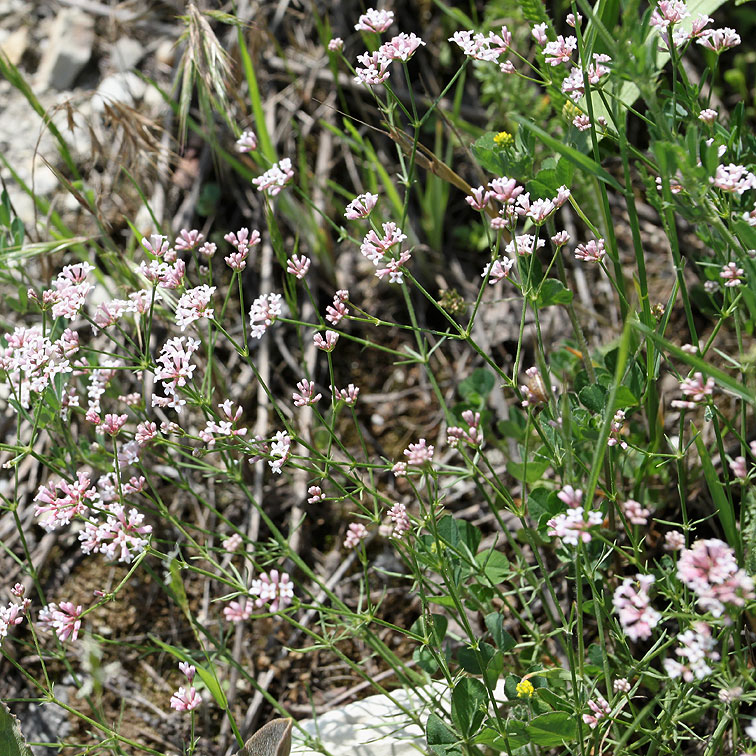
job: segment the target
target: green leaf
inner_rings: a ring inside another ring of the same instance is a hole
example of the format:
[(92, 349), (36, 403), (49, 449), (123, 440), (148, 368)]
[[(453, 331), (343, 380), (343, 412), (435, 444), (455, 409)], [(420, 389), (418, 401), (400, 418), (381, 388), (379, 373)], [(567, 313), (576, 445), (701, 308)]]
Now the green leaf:
[(433, 713), (430, 713), (426, 723), (426, 741), (429, 746), (452, 745), (458, 742), (458, 738), (455, 734), (443, 721), (440, 717)]
[(496, 175), (505, 175), (505, 162), (503, 158), (503, 149), (495, 144), (493, 140), (495, 132), (488, 132), (475, 141), (471, 146), (471, 151), (482, 167), (487, 172)]
[(549, 134), (544, 130), (527, 119), (514, 113), (511, 117), (522, 126), (532, 132), (547, 146), (585, 172), (596, 177), (622, 194), (623, 189), (616, 179), (591, 158), (566, 144), (561, 140)]
[(503, 582), (510, 573), (509, 562), (507, 557), (501, 552), (491, 549), (477, 554), (475, 558), (483, 573), (491, 582), (494, 586)]
[(537, 303), (538, 307), (543, 308), (552, 305), (567, 305), (573, 300), (573, 293), (564, 287), (560, 280), (552, 278), (548, 278), (543, 281), (538, 292)]
[(3, 756), (32, 756), (32, 752), (25, 740), (21, 732), (18, 719), (12, 714), (5, 703), (0, 702), (0, 753)]
[(604, 409), (606, 405), (607, 394), (607, 390), (603, 387), (597, 384), (590, 384), (580, 390), (578, 395), (582, 404), (590, 410), (596, 413), (601, 413)]
[(742, 546), (737, 527), (737, 523), (733, 505), (720, 480), (708, 451), (700, 435), (691, 423), (695, 438), (696, 447), (701, 460), (705, 480), (719, 517), (728, 544), (736, 549), (739, 563), (742, 559)]
[(429, 674), (434, 674), (438, 669), (438, 664), (434, 654), (431, 649), (426, 646), (417, 647), (413, 652), (413, 659), (418, 667)]
[(534, 484), (541, 479), (543, 475), (550, 465), (549, 461), (529, 461), (527, 464), (520, 462), (509, 461), (506, 466), (509, 474), (518, 480), (523, 481), (530, 485)]
[(176, 558), (172, 558), (169, 565), (169, 571), (170, 581), (168, 586), (174, 599), (185, 616), (191, 621), (191, 615), (189, 607), (189, 602), (186, 594), (181, 575), (181, 565)]
[(490, 394), (495, 385), (495, 379), (493, 374), (485, 368), (477, 368), (471, 375), (459, 383), (458, 388), (460, 395), (464, 400), (468, 400), (471, 395), (476, 394), (484, 398)]
[(457, 653), (457, 658), (460, 665), (466, 672), (475, 675), (482, 675), (489, 663), (496, 653), (494, 647), (483, 641), (478, 649), (467, 647), (460, 648)]
[(476, 679), (465, 677), (455, 685), (452, 695), (452, 707), (451, 714), (453, 722), (466, 737), (470, 737), (476, 733), (483, 721), (487, 707), (487, 692), (483, 683)]
[(499, 649), (504, 652), (508, 651), (516, 646), (516, 641), (507, 631), (503, 629), (503, 617), (497, 612), (489, 613), (485, 618), (485, 624), (493, 639)]
[(533, 744), (545, 747), (556, 747), (576, 740), (576, 720), (574, 715), (559, 711), (545, 714), (536, 717), (527, 724), (525, 729), (528, 736)]
[(483, 673), (483, 675), (486, 685), (491, 689), (495, 689), (504, 669), (504, 659), (501, 651), (497, 651), (488, 663)]

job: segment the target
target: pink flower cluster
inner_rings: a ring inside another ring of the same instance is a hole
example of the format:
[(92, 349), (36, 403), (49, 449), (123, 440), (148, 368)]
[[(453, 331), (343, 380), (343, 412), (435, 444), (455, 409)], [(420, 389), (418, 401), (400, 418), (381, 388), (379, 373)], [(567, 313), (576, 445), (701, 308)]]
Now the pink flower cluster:
[(61, 642), (66, 641), (69, 637), (73, 641), (77, 640), (81, 624), (82, 605), (75, 605), (71, 602), (61, 602), (60, 605), (52, 602), (40, 610), (38, 623), (44, 629), (54, 631)]
[(235, 232), (230, 232), (224, 235), (224, 240), (231, 244), (236, 250), (224, 258), (225, 262), (232, 270), (240, 272), (246, 268), (246, 261), (251, 248), (259, 244), (261, 239), (260, 231), (254, 229), (250, 235), (248, 228), (244, 227)]
[(626, 578), (616, 590), (612, 601), (614, 609), (617, 614), (624, 633), (633, 641), (645, 640), (651, 637), (653, 628), (657, 626), (661, 618), (661, 614), (650, 606), (649, 590), (655, 581), (654, 577), (649, 575), (637, 574), (634, 579)]
[(401, 503), (396, 503), (391, 508), (388, 513), (389, 518), (393, 524), (393, 530), (391, 536), (397, 539), (401, 539), (411, 528), (411, 522), (405, 505)]
[(274, 164), (270, 168), (260, 176), (252, 180), (252, 182), (260, 192), (265, 192), (269, 196), (274, 197), (290, 182), (294, 175), (290, 158), (285, 158)]
[(360, 248), (362, 255), (372, 262), (376, 269), (376, 276), (382, 278), (388, 274), (390, 283), (403, 283), (403, 277), (401, 266), (405, 265), (411, 257), (410, 252), (405, 250), (400, 253), (399, 257), (395, 258), (390, 255), (391, 248), (399, 244), (408, 237), (392, 222), (382, 224), (384, 235), (381, 237), (372, 229), (364, 238)]
[[(41, 304), (45, 310), (51, 307), (53, 317), (74, 318), (85, 303), (86, 297), (93, 287), (87, 280), (89, 273), (96, 269), (91, 264), (84, 262), (65, 266), (53, 282), (53, 288), (43, 292)], [(36, 299), (36, 294), (30, 290), (31, 298)]]
[(368, 531), (364, 524), (360, 523), (351, 523), (348, 527), (343, 546), (348, 549), (354, 549), (367, 537)]
[(602, 512), (593, 509), (584, 514), (583, 506), (578, 506), (556, 516), (550, 519), (547, 524), (549, 528), (548, 534), (553, 537), (558, 537), (563, 544), (577, 546), (579, 541), (586, 543), (590, 542), (592, 537), (590, 532), (591, 528), (602, 525), (604, 518)]
[(716, 642), (712, 636), (710, 627), (705, 622), (695, 622), (691, 629), (679, 634), (677, 638), (679, 646), (674, 652), (682, 661), (666, 658), (663, 663), (666, 672), (672, 678), (681, 678), (686, 682), (691, 682), (695, 679), (700, 680), (710, 675), (713, 671), (707, 662), (712, 661), (716, 662), (721, 658), (719, 653), (715, 650)]
[(453, 448), (457, 448), (461, 441), (473, 447), (481, 447), (483, 444), (483, 433), (480, 427), (480, 423), (481, 417), (479, 412), (474, 412), (471, 410), (466, 410), (462, 412), (462, 418), (468, 426), (468, 430), (457, 426), (451, 426), (447, 428), (447, 444)]
[[(390, 75), (389, 67), (393, 61), (398, 60), (405, 62), (411, 58), (420, 46), (425, 46), (425, 42), (419, 37), (413, 33), (407, 34), (402, 32), (383, 44), (373, 53), (366, 52), (356, 57), (361, 66), (355, 69), (354, 82), (374, 86), (380, 84), (387, 80)], [(393, 12), (370, 10), (361, 17), (354, 29), (379, 33), (386, 31), (393, 21)]]
[(460, 48), (465, 56), (477, 60), (496, 63), (503, 73), (512, 73), (515, 69), (510, 61), (501, 59), (508, 51), (511, 44), (512, 36), (507, 27), (503, 26), (499, 35), (491, 31), (486, 35), (468, 30), (457, 31), (448, 41), (453, 42)]
[(40, 486), (33, 500), (38, 503), (35, 508), (35, 516), (39, 518), (39, 524), (49, 532), (70, 523), (76, 515), (85, 516), (89, 513), (89, 504), (98, 501), (99, 497), (96, 488), (90, 485), (91, 481), (88, 473), (79, 471), (75, 482), (70, 483), (62, 479), (56, 482), (49, 481), (47, 486)]
[(241, 416), (242, 410), (241, 406), (235, 407), (229, 399), (218, 405), (222, 419), (218, 423), (214, 420), (208, 420), (204, 429), (199, 431), (198, 435), (205, 443), (208, 449), (213, 449), (215, 445), (217, 436), (224, 437), (237, 437), (247, 435), (247, 427), (237, 427), (237, 423)]
[(178, 396), (177, 389), (185, 386), (192, 378), (196, 365), (191, 364), (191, 356), (200, 348), (200, 341), (184, 336), (170, 339), (163, 346), (157, 360), (158, 368), (155, 372), (155, 379), (161, 381), (166, 397), (161, 397), (153, 393), (152, 406), (172, 407), (179, 411), (186, 401)]
[(212, 296), (217, 288), (206, 285), (201, 285), (186, 291), (180, 298), (177, 304), (175, 316), (177, 324), (183, 332), (188, 325), (202, 318), (212, 318), (214, 314), (214, 310), (210, 305), (212, 300)]
[(285, 608), (291, 604), (294, 594), (294, 585), (287, 573), (272, 569), (269, 574), (263, 573), (259, 579), (253, 580), (250, 589), (250, 594), (256, 597), (254, 602), (255, 606), (259, 608), (269, 603), (270, 611), (275, 612)]
[[(0, 645), (7, 635), (10, 628), (21, 623), (31, 603), (30, 599), (26, 598), (21, 603), (11, 602), (6, 606), (0, 606)], [(20, 599), (23, 595), (23, 586), (17, 584), (11, 592)]]
[(746, 601), (755, 598), (753, 579), (742, 569), (738, 568), (734, 550), (719, 539), (702, 539), (695, 542), (690, 549), (683, 549), (678, 560), (677, 577), (698, 596), (698, 605), (705, 611), (711, 612), (714, 617), (721, 617), (728, 607), (743, 607)]
[(407, 458), (407, 464), (420, 467), (432, 461), (434, 450), (434, 446), (428, 445), (425, 439), (421, 438), (417, 443), (410, 443), (407, 449), (404, 450), (404, 454)]
[(133, 508), (127, 512), (122, 503), (115, 501), (108, 503), (101, 503), (100, 508), (106, 515), (105, 520), (98, 522), (87, 522), (78, 537), (81, 544), (81, 550), (86, 554), (98, 552), (103, 554), (107, 559), (129, 564), (149, 546), (149, 537), (152, 532), (152, 526), (143, 524), (144, 516)]
[(282, 313), (282, 305), (281, 301), (282, 297), (280, 294), (271, 293), (266, 295), (261, 295), (254, 300), (251, 306), (249, 314), (251, 326), (250, 331), (251, 338), (261, 339), (267, 329)]
[(714, 379), (710, 377), (705, 384), (702, 372), (696, 372), (692, 378), (685, 378), (680, 383), (680, 390), (687, 400), (673, 400), (670, 405), (674, 408), (693, 409), (703, 402), (707, 396), (712, 396), (715, 384)]
[(73, 369), (69, 360), (79, 349), (79, 335), (70, 329), (65, 329), (55, 342), (44, 336), (40, 327), (28, 328), (17, 326), (12, 333), (6, 335), (7, 347), (0, 347), (0, 369), (7, 373), (7, 381), (18, 404), (25, 409), (29, 408), (32, 393), (42, 393), (57, 376), (71, 373)]
[(595, 729), (601, 720), (608, 716), (611, 712), (611, 708), (607, 701), (597, 692), (595, 701), (590, 699), (587, 703), (593, 714), (582, 714), (583, 722), (588, 725), (591, 729)]

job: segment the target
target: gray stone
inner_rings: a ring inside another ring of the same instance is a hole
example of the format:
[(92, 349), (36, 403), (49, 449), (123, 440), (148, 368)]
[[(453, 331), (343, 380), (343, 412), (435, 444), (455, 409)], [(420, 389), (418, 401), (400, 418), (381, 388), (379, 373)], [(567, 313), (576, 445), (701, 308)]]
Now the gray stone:
[(141, 43), (134, 39), (129, 37), (122, 37), (112, 46), (111, 55), (111, 61), (114, 68), (119, 72), (126, 72), (136, 67), (145, 54), (145, 50)]
[(51, 27), (46, 48), (43, 53), (37, 73), (37, 85), (45, 90), (51, 88), (62, 90), (71, 88), (77, 76), (90, 60), (95, 39), (93, 18), (80, 10), (72, 8), (65, 8), (59, 12)]
[(137, 100), (143, 97), (146, 86), (143, 80), (133, 72), (121, 72), (105, 77), (101, 82), (92, 98), (91, 104), (94, 112), (103, 113), (106, 103), (117, 102), (129, 106), (133, 106)]

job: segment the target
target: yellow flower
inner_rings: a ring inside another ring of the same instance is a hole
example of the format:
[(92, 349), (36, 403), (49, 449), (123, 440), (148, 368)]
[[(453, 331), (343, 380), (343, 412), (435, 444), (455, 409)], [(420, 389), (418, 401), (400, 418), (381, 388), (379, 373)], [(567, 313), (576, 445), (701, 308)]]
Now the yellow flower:
[(501, 131), (496, 134), (493, 138), (495, 144), (500, 147), (509, 147), (513, 145), (514, 141), (514, 137), (509, 133), (505, 131)]
[(534, 694), (534, 687), (530, 681), (526, 679), (522, 679), (516, 686), (517, 696), (521, 698), (530, 697)]

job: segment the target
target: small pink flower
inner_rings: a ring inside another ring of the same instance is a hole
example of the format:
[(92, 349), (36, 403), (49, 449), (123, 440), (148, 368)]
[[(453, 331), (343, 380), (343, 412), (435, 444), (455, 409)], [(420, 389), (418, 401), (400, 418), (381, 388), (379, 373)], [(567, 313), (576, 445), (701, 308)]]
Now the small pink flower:
[(185, 675), (190, 685), (195, 677), (196, 672), (196, 668), (192, 665), (187, 662), (179, 662), (179, 670)]
[(338, 52), (342, 50), (344, 45), (343, 39), (339, 37), (334, 37), (329, 41), (328, 46), (328, 50), (332, 52)]
[(431, 462), (434, 452), (434, 446), (429, 446), (423, 437), (418, 442), (409, 444), (408, 448), (404, 450), (404, 454), (407, 458), (407, 464), (415, 466), (422, 466), (427, 463)]
[(102, 422), (98, 427), (98, 432), (104, 432), (112, 436), (117, 435), (128, 420), (128, 415), (124, 414), (118, 415), (110, 413), (106, 414)]
[(411, 522), (407, 513), (405, 504), (400, 503), (396, 503), (389, 511), (388, 515), (394, 526), (393, 528), (392, 537), (400, 539), (411, 529)]
[(481, 275), (484, 279), (487, 275), (489, 285), (495, 285), (505, 278), (508, 278), (511, 270), (515, 263), (514, 259), (508, 258), (502, 258), (494, 261), (486, 265)]
[(291, 180), (295, 174), (292, 168), (292, 164), (290, 158), (285, 158), (274, 164), (270, 169), (260, 176), (251, 181), (257, 187), (259, 192), (264, 192), (272, 197), (276, 196)]
[(368, 217), (376, 205), (378, 199), (378, 195), (368, 192), (357, 196), (347, 206), (344, 214), (347, 219), (351, 220), (360, 219)]
[(313, 485), (308, 488), (308, 495), (309, 493), (308, 503), (313, 504), (325, 500), (325, 495), (321, 490), (320, 486)]
[(745, 272), (743, 268), (739, 268), (735, 262), (731, 262), (721, 268), (720, 277), (725, 280), (724, 286), (730, 288), (739, 286), (743, 283), (741, 279)]
[(368, 534), (367, 528), (361, 523), (351, 523), (348, 527), (346, 536), (343, 544), (345, 548), (350, 549), (356, 548), (362, 540), (366, 538)]
[(381, 33), (390, 27), (394, 20), (394, 13), (390, 10), (378, 10), (370, 8), (358, 18), (358, 22), (354, 28), (358, 31)]
[(252, 603), (247, 601), (244, 605), (237, 601), (230, 601), (228, 605), (223, 609), (224, 619), (229, 622), (237, 623), (247, 620), (251, 616), (252, 608)]
[(425, 42), (414, 34), (401, 33), (392, 39), (384, 44), (379, 48), (379, 52), (385, 58), (389, 60), (395, 60), (408, 61), (420, 46), (425, 46)]
[(583, 491), (579, 489), (575, 489), (570, 485), (565, 485), (557, 495), (560, 500), (570, 508), (575, 508), (582, 505), (583, 495)]
[(626, 678), (618, 678), (613, 681), (613, 690), (616, 692), (623, 692), (627, 693), (631, 690), (631, 686), (629, 682)]
[(667, 551), (680, 551), (684, 548), (686, 543), (684, 534), (679, 531), (671, 530), (665, 534), (665, 542), (664, 549)]
[(634, 579), (626, 578), (616, 590), (612, 600), (614, 611), (618, 613), (620, 623), (625, 634), (633, 641), (645, 640), (651, 637), (653, 628), (657, 626), (661, 618), (661, 614), (651, 607), (649, 592), (650, 586), (656, 581), (653, 576), (637, 574)]
[(582, 20), (582, 15), (578, 13), (577, 17), (572, 13), (568, 13), (565, 20), (566, 24), (574, 28), (579, 25)]
[(276, 320), (282, 314), (282, 304), (281, 302), (282, 296), (279, 294), (272, 293), (267, 295), (262, 295), (253, 301), (249, 314), (251, 326), (250, 332), (250, 336), (254, 338), (260, 339), (266, 331)]
[(583, 722), (588, 725), (591, 729), (595, 729), (600, 721), (611, 713), (611, 708), (606, 700), (598, 693), (596, 695), (596, 701), (590, 699), (587, 703), (593, 713), (592, 715), (586, 714), (582, 715)]
[(51, 602), (39, 612), (39, 623), (47, 629), (54, 630), (60, 641), (66, 641), (69, 637), (73, 641), (77, 640), (81, 624), (82, 605), (77, 606), (70, 602), (61, 602), (60, 605)]
[(358, 61), (362, 67), (356, 67), (354, 81), (359, 84), (362, 83), (370, 86), (374, 86), (385, 82), (390, 76), (390, 60), (377, 51), (371, 54), (367, 52), (357, 56)]
[(306, 406), (310, 406), (316, 403), (322, 398), (322, 393), (315, 394), (315, 383), (307, 380), (308, 379), (303, 379), (297, 383), (298, 392), (294, 392), (292, 396), (295, 406), (299, 407)]
[(720, 29), (710, 30), (701, 35), (697, 41), (697, 43), (718, 54), (726, 50), (741, 44), (741, 39), (738, 33), (732, 28), (722, 28)]
[(588, 262), (599, 262), (605, 257), (605, 242), (603, 238), (596, 240), (592, 240), (585, 244), (579, 244), (575, 251), (575, 258), (581, 260)]
[(202, 699), (193, 686), (187, 689), (180, 687), (172, 696), (170, 700), (170, 707), (178, 711), (191, 711), (197, 708), (202, 703)]
[(327, 352), (331, 352), (334, 348), (339, 338), (339, 334), (332, 330), (326, 330), (325, 337), (321, 333), (316, 333), (313, 337), (313, 341), (318, 348)]
[(568, 244), (570, 240), (570, 236), (567, 232), (563, 230), (551, 237), (551, 241), (555, 247), (560, 248)]
[(287, 573), (280, 573), (274, 568), (269, 574), (263, 573), (258, 580), (254, 580), (250, 589), (250, 594), (257, 596), (255, 603), (256, 607), (261, 607), (270, 601), (270, 611), (275, 612), (288, 606), (291, 602), (294, 595), (293, 585)]
[(587, 130), (591, 128), (591, 122), (589, 117), (584, 114), (580, 114), (573, 119), (572, 123), (578, 130), (582, 132)]
[(339, 389), (332, 385), (332, 394), (334, 401), (344, 401), (349, 407), (355, 404), (361, 389), (353, 384), (351, 382), (346, 389)]
[(310, 257), (294, 255), (287, 261), (287, 273), (294, 275), (297, 279), (301, 280), (306, 276), (311, 264)]
[(189, 230), (185, 229), (181, 229), (178, 236), (175, 241), (174, 246), (177, 251), (188, 251), (194, 249), (204, 238), (203, 234), (199, 231), (195, 229)]
[(582, 505), (551, 518), (547, 523), (549, 528), (548, 534), (553, 537), (559, 537), (563, 544), (576, 546), (579, 540), (586, 544), (592, 540), (590, 529), (603, 523), (603, 516), (601, 512), (592, 510), (587, 513), (586, 519)]
[(491, 197), (492, 193), (482, 186), (472, 189), (471, 195), (466, 196), (465, 200), (474, 210), (483, 211), (488, 204)]
[(258, 142), (255, 133), (249, 129), (245, 129), (236, 141), (236, 151), (242, 153), (247, 153), (256, 150)]
[(552, 66), (556, 66), (560, 64), (566, 64), (570, 62), (571, 56), (577, 47), (577, 39), (573, 36), (564, 37), (560, 34), (555, 41), (547, 43), (544, 48), (545, 61)]
[(744, 480), (747, 478), (747, 470), (745, 457), (739, 456), (729, 462), (729, 466), (734, 476), (739, 479)]
[(631, 499), (624, 502), (621, 506), (625, 517), (630, 523), (643, 526), (647, 525), (647, 520), (650, 515), (650, 510), (644, 507), (637, 501)]
[(546, 23), (541, 23), (533, 26), (531, 33), (534, 39), (539, 46), (543, 47), (547, 43), (548, 39), (546, 32), (548, 27)]
[(698, 117), (699, 119), (708, 125), (711, 125), (715, 122), (718, 115), (717, 111), (712, 109), (707, 108), (701, 111)]

